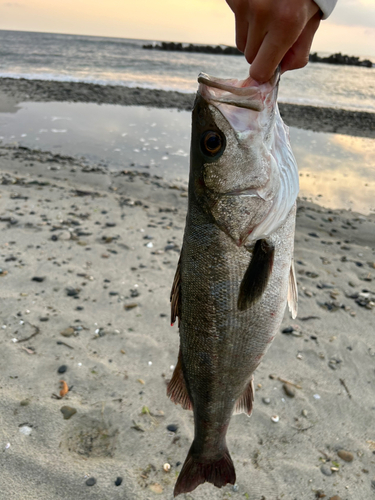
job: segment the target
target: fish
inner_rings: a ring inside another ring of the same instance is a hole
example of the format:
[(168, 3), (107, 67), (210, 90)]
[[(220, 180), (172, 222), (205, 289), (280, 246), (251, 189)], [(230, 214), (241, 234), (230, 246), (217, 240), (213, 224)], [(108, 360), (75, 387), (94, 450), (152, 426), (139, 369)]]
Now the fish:
[(171, 291), (171, 325), (178, 319), (180, 346), (177, 363), (167, 389), (167, 395), (173, 402), (194, 413), (194, 439), (175, 485), (174, 496), (192, 491), (202, 483), (208, 482), (219, 488), (236, 482), (235, 468), (226, 443), (226, 435), (232, 415), (240, 413), (251, 415), (254, 400), (253, 375), (279, 329), (287, 302), (293, 318), (297, 313), (298, 294), (293, 262), (296, 203), (299, 188), (297, 165), (291, 149), (288, 130), (281, 118), (277, 104), (279, 73), (268, 82), (260, 85), (249, 77), (244, 80), (222, 79), (202, 74), (198, 78), (199, 85), (192, 115), (188, 208), (181, 252)]

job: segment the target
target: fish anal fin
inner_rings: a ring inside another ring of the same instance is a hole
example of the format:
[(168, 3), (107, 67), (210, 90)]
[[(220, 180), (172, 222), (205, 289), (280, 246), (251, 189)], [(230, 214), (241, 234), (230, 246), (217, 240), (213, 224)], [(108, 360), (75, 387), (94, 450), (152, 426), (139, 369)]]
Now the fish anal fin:
[(171, 326), (173, 326), (175, 322), (177, 317), (179, 318), (178, 326), (180, 326), (181, 316), (181, 298), (180, 294), (181, 286), (181, 262), (182, 250), (180, 256), (177, 266), (174, 279), (172, 286), (170, 297), (171, 307)]
[(298, 309), (298, 291), (296, 279), (295, 274), (294, 264), (294, 260), (292, 259), (290, 270), (289, 279), (288, 294), (287, 298), (289, 310), (293, 319), (295, 319), (297, 315)]
[(182, 369), (181, 354), (181, 350), (180, 350), (177, 364), (174, 370), (172, 378), (168, 384), (167, 389), (167, 396), (176, 404), (180, 404), (183, 409), (192, 410), (193, 406), (187, 391), (186, 384), (183, 373)]
[(246, 310), (250, 305), (257, 302), (263, 294), (266, 288), (272, 271), (275, 249), (273, 245), (264, 239), (256, 241), (253, 251), (252, 257), (241, 283), (238, 298), (238, 309), (242, 311)]
[(233, 463), (226, 445), (222, 457), (218, 460), (216, 459), (212, 461), (202, 459), (194, 454), (194, 442), (193, 442), (181, 471), (178, 477), (174, 490), (174, 497), (180, 494), (193, 491), (196, 487), (205, 482), (209, 482), (220, 489), (227, 484), (235, 484), (236, 479), (236, 475)]
[(242, 395), (238, 399), (235, 406), (234, 414), (239, 414), (244, 413), (250, 416), (252, 412), (253, 406), (254, 397), (253, 376), (252, 376)]

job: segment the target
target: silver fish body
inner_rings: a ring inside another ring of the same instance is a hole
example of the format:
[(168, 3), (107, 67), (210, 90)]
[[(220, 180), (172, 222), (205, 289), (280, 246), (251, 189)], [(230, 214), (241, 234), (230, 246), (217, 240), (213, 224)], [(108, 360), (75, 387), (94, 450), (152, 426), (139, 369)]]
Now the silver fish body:
[[(293, 250), (298, 174), (285, 129), (278, 112), (276, 102), (277, 82), (254, 88), (250, 82), (229, 83), (203, 75), (193, 112), (188, 212), (181, 255), (171, 295), (172, 307), (172, 323), (179, 316), (180, 346), (179, 360), (167, 391), (171, 400), (194, 412), (195, 437), (175, 487), (174, 495), (194, 490), (199, 484), (208, 481), (219, 487), (235, 482), (235, 471), (226, 443), (226, 433), (233, 413), (251, 413), (253, 402), (252, 376), (280, 327), (287, 300), (295, 315), (297, 298), (293, 269)], [(275, 134), (281, 134), (281, 142), (275, 141)]]

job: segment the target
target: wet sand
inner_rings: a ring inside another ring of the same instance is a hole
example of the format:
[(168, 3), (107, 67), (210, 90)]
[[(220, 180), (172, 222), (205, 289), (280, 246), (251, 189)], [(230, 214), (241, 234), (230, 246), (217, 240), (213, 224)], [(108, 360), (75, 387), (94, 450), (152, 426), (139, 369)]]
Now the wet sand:
[[(169, 293), (179, 255), (187, 206), (186, 188), (155, 177), (127, 172), (113, 173), (71, 158), (9, 146), (1, 148), (0, 247), (1, 251), (0, 422), (0, 490), (4, 498), (34, 500), (88, 499), (97, 500), (172, 498), (174, 484), (193, 437), (193, 415), (170, 402), (166, 396), (166, 383), (178, 358), (178, 331), (169, 325)], [(180, 498), (202, 500), (245, 498), (255, 500), (335, 498), (365, 500), (375, 493), (375, 386), (374, 378), (375, 356), (374, 320), (375, 304), (375, 217), (327, 209), (300, 201), (297, 219), (295, 260), (300, 297), (298, 318), (293, 321), (286, 312), (281, 330), (255, 375), (255, 403), (252, 417), (233, 416), (228, 434), (228, 444), (237, 472), (236, 492), (230, 485), (220, 490), (206, 484)], [(70, 391), (60, 400), (60, 379), (65, 381)], [(92, 487), (85, 483), (92, 477), (97, 481)], [(117, 478), (122, 477), (121, 486), (114, 485)], [(171, 467), (167, 473), (163, 467), (167, 462)]]
[[(166, 108), (174, 108), (186, 110), (191, 110), (194, 102), (194, 95), (181, 93), (174, 91), (153, 90), (147, 89), (73, 82), (42, 81), (22, 79), (0, 78), (0, 102), (10, 102), (14, 103), (28, 101), (40, 102), (53, 101), (88, 102), (103, 104), (138, 105)], [(280, 112), (287, 125), (319, 132), (337, 133), (370, 138), (375, 138), (375, 113), (359, 112), (339, 109), (280, 103)]]

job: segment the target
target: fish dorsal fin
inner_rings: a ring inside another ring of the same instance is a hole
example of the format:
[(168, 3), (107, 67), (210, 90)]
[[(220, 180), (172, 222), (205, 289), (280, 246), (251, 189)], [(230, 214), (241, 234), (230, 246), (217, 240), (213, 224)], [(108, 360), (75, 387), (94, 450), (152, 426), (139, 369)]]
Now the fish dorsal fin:
[(253, 251), (252, 257), (247, 270), (242, 280), (240, 287), (238, 299), (238, 309), (242, 311), (246, 310), (250, 305), (258, 301), (264, 293), (270, 276), (272, 271), (274, 255), (274, 246), (263, 239), (256, 241)]
[(243, 393), (237, 401), (235, 407), (234, 414), (246, 413), (249, 417), (252, 412), (254, 398), (253, 375), (250, 381), (246, 387)]
[(298, 291), (296, 279), (295, 274), (294, 263), (294, 259), (292, 259), (290, 270), (289, 279), (288, 294), (287, 298), (289, 310), (291, 313), (293, 319), (295, 319), (297, 315), (298, 307)]
[(187, 391), (186, 385), (182, 369), (182, 356), (180, 348), (177, 365), (174, 370), (172, 378), (169, 383), (167, 389), (167, 396), (176, 404), (180, 404), (183, 409), (193, 410), (193, 406)]
[(180, 326), (181, 318), (181, 299), (180, 295), (181, 283), (181, 260), (182, 250), (180, 256), (177, 266), (174, 279), (172, 286), (170, 297), (171, 307), (171, 326), (173, 326), (175, 322), (177, 317), (179, 318), (178, 326)]

